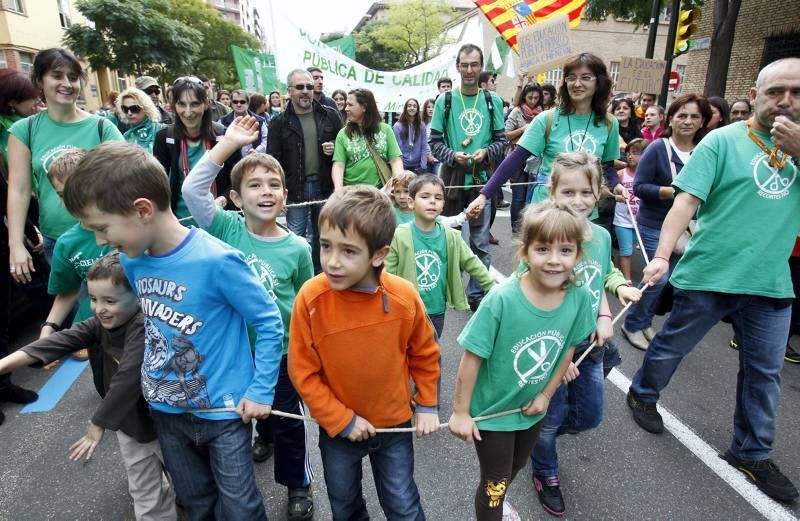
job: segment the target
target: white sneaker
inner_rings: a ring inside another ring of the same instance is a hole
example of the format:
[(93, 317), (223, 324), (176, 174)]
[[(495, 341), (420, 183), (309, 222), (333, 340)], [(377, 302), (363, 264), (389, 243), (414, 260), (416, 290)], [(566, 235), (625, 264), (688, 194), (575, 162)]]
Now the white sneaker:
[(636, 348), (644, 351), (647, 350), (649, 343), (642, 331), (630, 332), (625, 327), (621, 327), (623, 334), (631, 345)]
[(656, 334), (656, 333), (652, 327), (649, 327), (644, 329), (643, 328), (642, 333), (649, 343), (650, 342), (652, 341)]
[(521, 518), (518, 512), (512, 506), (506, 498), (503, 504), (503, 510), (502, 521), (521, 521)]

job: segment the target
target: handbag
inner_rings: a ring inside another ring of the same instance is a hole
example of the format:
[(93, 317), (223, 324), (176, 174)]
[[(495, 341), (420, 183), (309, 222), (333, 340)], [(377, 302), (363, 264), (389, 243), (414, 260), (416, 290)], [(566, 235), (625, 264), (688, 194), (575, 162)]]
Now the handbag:
[[(683, 255), (690, 239), (693, 233), (696, 222), (695, 220), (691, 220), (687, 229), (683, 231), (677, 240), (673, 250), (673, 254), (678, 255)], [(677, 175), (676, 167), (672, 160), (672, 147), (667, 138), (661, 138), (661, 140), (665, 146), (672, 178), (674, 180)]]
[(382, 186), (386, 185), (393, 175), (390, 167), (387, 162), (383, 159), (375, 148), (371, 140), (364, 136), (370, 155), (378, 171)]

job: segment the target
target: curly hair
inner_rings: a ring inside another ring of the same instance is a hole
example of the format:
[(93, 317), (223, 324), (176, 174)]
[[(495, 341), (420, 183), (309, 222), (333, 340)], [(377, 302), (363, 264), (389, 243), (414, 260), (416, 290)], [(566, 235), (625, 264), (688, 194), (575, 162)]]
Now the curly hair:
[(122, 111), (122, 103), (125, 98), (132, 98), (142, 109), (147, 118), (154, 122), (160, 122), (160, 114), (152, 100), (145, 92), (135, 87), (132, 87), (125, 90), (117, 96), (115, 104), (117, 112), (127, 124), (127, 118), (126, 113)]

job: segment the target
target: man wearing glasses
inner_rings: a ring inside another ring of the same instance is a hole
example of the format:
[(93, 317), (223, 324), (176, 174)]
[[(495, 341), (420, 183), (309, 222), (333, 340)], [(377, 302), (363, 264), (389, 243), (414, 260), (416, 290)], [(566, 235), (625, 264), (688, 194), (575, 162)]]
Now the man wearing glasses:
[[(314, 100), (315, 84), (310, 73), (302, 69), (296, 69), (289, 74), (287, 78), (290, 101), (285, 110), (270, 121), (267, 142), (267, 153), (276, 158), (284, 169), (289, 204), (325, 199), (333, 192), (333, 185), (331, 177), (332, 159), (335, 138), (342, 125), (338, 109), (323, 105)], [(287, 208), (287, 225), (292, 232), (308, 239), (312, 246), (312, 256), (316, 273), (320, 273), (318, 219), (321, 204)], [(309, 217), (311, 233), (307, 233)]]
[(324, 78), (323, 73), (318, 67), (310, 67), (306, 69), (312, 76), (314, 87), (314, 93), (313, 91), (314, 100), (322, 105), (330, 107), (338, 112), (338, 108), (335, 102), (332, 98), (326, 96), (323, 91), (323, 80)]
[(145, 92), (152, 100), (159, 112), (160, 116), (160, 123), (167, 125), (173, 123), (173, 116), (162, 107), (160, 97), (161, 89), (157, 81), (152, 76), (143, 76), (136, 78), (135, 83), (136, 88)]
[(218, 122), (227, 128), (233, 122), (236, 117), (243, 117), (249, 115), (255, 118), (259, 121), (259, 137), (257, 141), (242, 147), (241, 152), (243, 157), (247, 155), (252, 149), (258, 152), (265, 152), (266, 146), (266, 140), (268, 129), (267, 123), (268, 119), (264, 117), (260, 116), (249, 110), (250, 97), (246, 90), (241, 89), (231, 92), (231, 104), (233, 111), (222, 117)]

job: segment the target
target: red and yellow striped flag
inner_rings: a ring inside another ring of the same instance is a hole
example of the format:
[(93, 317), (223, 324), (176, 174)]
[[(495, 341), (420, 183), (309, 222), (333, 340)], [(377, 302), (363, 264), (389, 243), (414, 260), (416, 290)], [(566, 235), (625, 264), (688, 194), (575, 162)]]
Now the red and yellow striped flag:
[(580, 23), (586, 0), (474, 0), (474, 2), (503, 37), (510, 47), (518, 52), (517, 33), (524, 27), (558, 14), (567, 14), (572, 28), (577, 27)]

